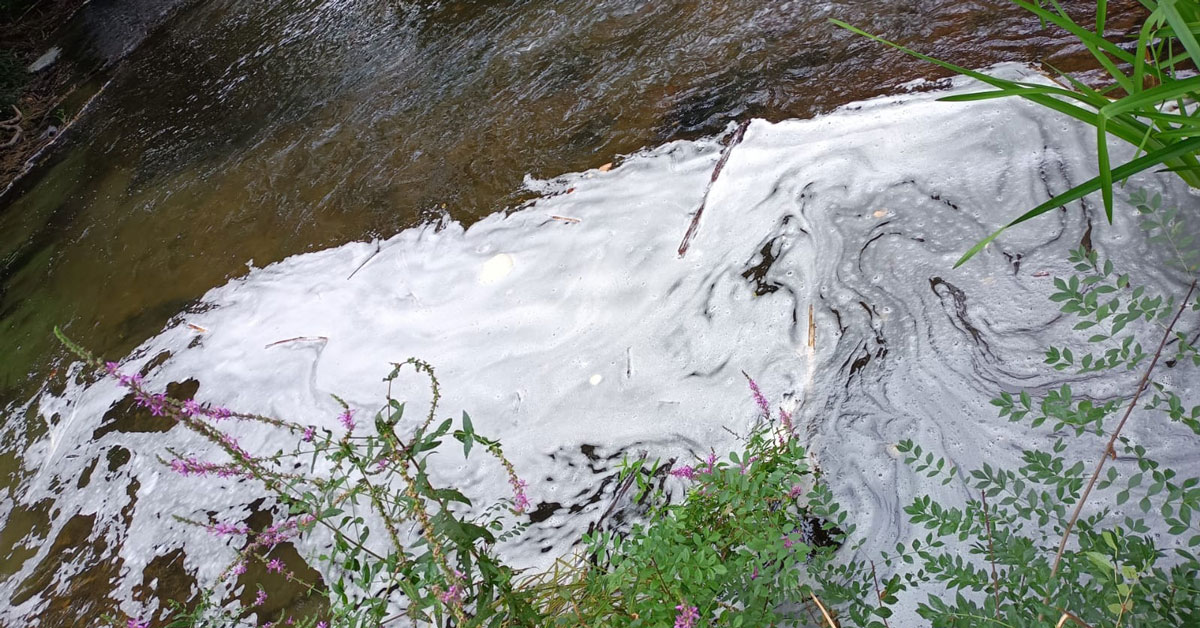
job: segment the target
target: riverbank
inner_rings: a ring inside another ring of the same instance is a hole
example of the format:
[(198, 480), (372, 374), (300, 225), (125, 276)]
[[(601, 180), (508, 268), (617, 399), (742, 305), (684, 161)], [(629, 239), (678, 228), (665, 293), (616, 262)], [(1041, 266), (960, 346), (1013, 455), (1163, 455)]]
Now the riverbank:
[(80, 117), (106, 83), (106, 78), (128, 54), (134, 50), (184, 4), (183, 0), (95, 3), (88, 0), (6, 0), (0, 3), (0, 198), (5, 197), (17, 181), (28, 174)]

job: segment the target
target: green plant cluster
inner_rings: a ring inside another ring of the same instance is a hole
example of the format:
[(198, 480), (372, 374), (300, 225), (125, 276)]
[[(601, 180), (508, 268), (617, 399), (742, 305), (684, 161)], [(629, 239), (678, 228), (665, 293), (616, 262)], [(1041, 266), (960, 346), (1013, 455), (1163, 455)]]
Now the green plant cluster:
[(741, 449), (718, 461), (714, 455), (694, 466), (687, 465), (673, 471), (689, 485), (685, 499), (677, 504), (666, 498), (661, 485), (652, 485), (643, 478), (660, 475), (660, 465), (646, 470), (639, 463), (626, 470), (640, 481), (636, 502), (649, 504), (643, 520), (626, 532), (604, 531), (592, 533), (582, 541), (595, 566), (587, 573), (588, 595), (609, 601), (607, 610), (581, 624), (595, 626), (670, 626), (680, 613), (679, 607), (696, 607), (697, 625), (744, 626), (808, 625), (814, 617), (810, 606), (801, 603), (813, 593), (809, 573), (823, 571), (846, 534), (836, 525), (852, 530), (827, 487), (820, 483), (799, 443), (782, 429), (778, 438), (766, 429), (757, 429)]

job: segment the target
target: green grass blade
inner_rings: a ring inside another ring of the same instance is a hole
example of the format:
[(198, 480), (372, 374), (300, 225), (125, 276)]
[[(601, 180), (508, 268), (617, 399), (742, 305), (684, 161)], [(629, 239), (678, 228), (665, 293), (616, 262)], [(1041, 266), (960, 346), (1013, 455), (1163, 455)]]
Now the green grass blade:
[[(955, 263), (955, 268), (961, 266), (995, 239), (1006, 230), (1014, 226), (1081, 198), (1101, 187), (1101, 178), (1098, 176), (1050, 199), (1010, 222), (975, 245)], [(1186, 154), (1194, 154), (1200, 150), (1200, 138), (1195, 138), (1176, 143), (1134, 160), (1111, 171), (1109, 179), (1125, 179), (1133, 175)]]
[[(1089, 99), (1084, 95), (1057, 87), (1042, 86), (1014, 88), (964, 94), (950, 95), (937, 99), (942, 102), (968, 102), (1016, 96), (1021, 97), (1038, 94), (1054, 94), (1079, 100), (1093, 106), (1095, 101)], [(1105, 104), (1111, 102), (1106, 99), (1101, 98), (1100, 102)]]
[(1107, 144), (1108, 140), (1107, 129), (1107, 116), (1100, 115), (1096, 126), (1097, 138), (1097, 151), (1100, 185), (1105, 213), (1110, 225), (1113, 218), (1113, 206), (1112, 175)]
[(1101, 110), (1102, 115), (1114, 116), (1126, 112), (1148, 107), (1152, 109), (1161, 103), (1200, 90), (1200, 75), (1190, 78), (1170, 81), (1156, 87), (1133, 94), (1127, 96), (1104, 106)]
[(1184, 47), (1196, 67), (1200, 68), (1200, 44), (1188, 26), (1187, 22), (1176, 6), (1177, 0), (1162, 0), (1159, 4), (1160, 9), (1167, 22), (1174, 31), (1175, 37)]

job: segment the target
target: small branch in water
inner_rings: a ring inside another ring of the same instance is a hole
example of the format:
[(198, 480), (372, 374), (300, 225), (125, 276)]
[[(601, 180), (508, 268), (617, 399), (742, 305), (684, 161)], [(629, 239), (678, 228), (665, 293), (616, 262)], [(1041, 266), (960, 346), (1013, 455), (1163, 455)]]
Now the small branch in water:
[(814, 308), (812, 304), (810, 304), (808, 314), (808, 337), (807, 344), (810, 349), (815, 349), (816, 333), (815, 325)]
[(288, 343), (300, 341), (318, 341), (327, 342), (329, 338), (322, 336), (300, 336), (273, 342), (264, 346), (264, 348), (269, 348)]
[(834, 620), (826, 608), (814, 593), (810, 593), (811, 598), (816, 604), (825, 620), (830, 628), (839, 628), (837, 623)]
[(717, 163), (710, 178), (700, 205), (693, 216), (692, 220), (678, 249), (678, 256), (682, 258), (686, 253), (698, 229), (700, 220), (706, 204), (708, 196), (735, 147), (742, 142), (750, 122), (746, 120), (738, 125)]
[(1081, 511), (1100, 475), (1103, 468), (1110, 457), (1117, 458), (1114, 446), (1121, 432), (1142, 394), (1148, 386), (1150, 377), (1155, 368), (1177, 322), (1185, 310), (1197, 286), (1197, 280), (1193, 280), (1189, 289), (1173, 319), (1167, 328), (1153, 358), (1140, 381), (1137, 391), (1130, 401), (1124, 414), (1108, 442), (1084, 492), (1080, 498), (1066, 526), (1052, 566), (1051, 579), (1056, 576), (1068, 540)]
[(347, 278), (347, 280), (351, 279), (352, 277), (376, 256), (380, 253), (381, 249), (381, 244), (377, 239), (376, 244), (376, 249), (357, 267), (350, 274)]

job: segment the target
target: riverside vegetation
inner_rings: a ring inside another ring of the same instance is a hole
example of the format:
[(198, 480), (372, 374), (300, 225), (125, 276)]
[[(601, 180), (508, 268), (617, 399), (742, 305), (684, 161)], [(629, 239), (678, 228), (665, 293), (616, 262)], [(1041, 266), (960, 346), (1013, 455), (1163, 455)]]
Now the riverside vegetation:
[[(469, 416), (438, 420), (440, 390), (432, 367), (414, 358), (393, 366), (378, 413), (361, 418), (344, 405), (338, 432), (176, 399), (147, 389), (141, 379), (93, 356), (60, 334), (62, 341), (93, 368), (118, 380), (151, 413), (171, 417), (209, 441), (221, 461), (178, 456), (162, 461), (180, 474), (251, 477), (276, 499), (275, 523), (253, 529), (239, 522), (194, 521), (241, 549), (221, 578), (251, 592), (257, 586), (246, 578), (250, 564), (301, 582), (300, 568), (272, 555), (274, 546), (299, 537), (315, 539), (324, 581), (302, 583), (325, 603), (311, 613), (263, 617), (264, 590), (249, 603), (202, 593), (175, 616), (172, 626), (289, 625), (312, 627), (430, 624), (441, 626), (856, 626), (888, 628), (895, 609), (905, 602), (933, 626), (1183, 626), (1200, 624), (1200, 481), (1156, 461), (1153, 452), (1123, 433), (1128, 421), (1161, 422), (1163, 430), (1200, 435), (1200, 406), (1189, 407), (1161, 374), (1164, 367), (1190, 373), (1200, 367), (1200, 350), (1185, 329), (1196, 329), (1200, 307), (1195, 290), (1200, 261), (1188, 211), (1163, 206), (1160, 195), (1139, 191), (1129, 197), (1150, 240), (1171, 258), (1172, 273), (1190, 287), (1182, 294), (1157, 294), (1086, 247), (1071, 252), (1074, 274), (1056, 279), (1052, 301), (1090, 335), (1088, 352), (1059, 345), (1046, 348), (1046, 368), (1071, 373), (1136, 372), (1136, 386), (1102, 401), (1077, 394), (1068, 384), (1044, 390), (1004, 391), (993, 401), (1001, 418), (1022, 423), (1052, 445), (1049, 450), (1026, 449), (1017, 468), (959, 468), (910, 440), (896, 446), (912, 469), (969, 496), (959, 505), (920, 496), (905, 508), (910, 523), (925, 534), (883, 555), (863, 557), (854, 527), (794, 434), (790, 419), (747, 378), (760, 418), (738, 449), (725, 456), (705, 455), (688, 464), (627, 461), (618, 486), (635, 515), (632, 525), (599, 525), (549, 570), (529, 574), (507, 565), (497, 547), (525, 531), (529, 489), (496, 441), (476, 432)], [(950, 100), (1020, 96), (1096, 126), (1100, 176), (1050, 200), (1010, 223), (1015, 224), (1100, 190), (1111, 219), (1115, 184), (1138, 172), (1161, 165), (1198, 188), (1200, 124), (1193, 115), (1200, 80), (1183, 70), (1200, 66), (1200, 7), (1193, 1), (1142, 2), (1150, 12), (1133, 52), (1104, 40), (1104, 0), (1092, 30), (1074, 23), (1054, 0), (1033, 4), (1013, 0), (1041, 18), (1076, 34), (1114, 79), (1105, 87), (1088, 86), (1064, 76), (1071, 88), (1002, 81), (930, 59), (998, 88)], [(436, 454), (484, 457), (512, 486), (511, 498), (476, 505), (454, 487), (438, 485), (429, 460)], [(412, 420), (390, 387), (402, 369), (412, 367), (429, 377), (433, 400), (426, 413)], [(292, 445), (272, 453), (248, 452), (221, 428), (225, 421), (252, 421), (279, 431)], [(1110, 167), (1107, 135), (1114, 134), (1146, 152), (1125, 165)], [(110, 622), (132, 628), (148, 626), (142, 617), (120, 617)]]

